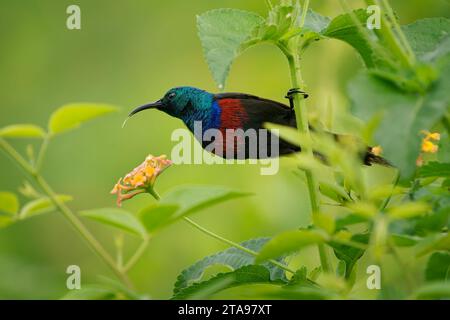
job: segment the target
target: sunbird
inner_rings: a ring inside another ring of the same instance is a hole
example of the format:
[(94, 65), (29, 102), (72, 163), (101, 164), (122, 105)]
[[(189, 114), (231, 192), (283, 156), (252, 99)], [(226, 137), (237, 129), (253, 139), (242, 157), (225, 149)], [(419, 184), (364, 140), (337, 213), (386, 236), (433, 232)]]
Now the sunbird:
[[(156, 109), (162, 111), (171, 116), (182, 120), (189, 130), (194, 134), (194, 125), (196, 121), (201, 123), (203, 132), (209, 129), (216, 129), (223, 133), (222, 148), (216, 148), (210, 151), (224, 158), (243, 159), (258, 159), (301, 152), (301, 148), (282, 139), (279, 140), (278, 152), (273, 152), (271, 142), (274, 134), (269, 131), (259, 131), (264, 128), (264, 124), (268, 122), (296, 128), (296, 119), (293, 100), (295, 94), (301, 94), (305, 99), (309, 95), (297, 88), (290, 89), (286, 95), (289, 100), (289, 106), (279, 102), (243, 93), (220, 93), (214, 94), (198, 88), (186, 86), (171, 88), (163, 97), (155, 102), (143, 105), (132, 110), (127, 119), (139, 112), (150, 109)], [(249, 152), (249, 141), (245, 139), (234, 139), (228, 140), (225, 133), (227, 129), (235, 130), (239, 129), (244, 130), (253, 129), (257, 132), (265, 132), (263, 143), (259, 143), (262, 135), (258, 134), (257, 149), (256, 153)], [(376, 163), (384, 165), (390, 165), (385, 159), (373, 153), (371, 147), (367, 147), (361, 155), (362, 163), (369, 165)], [(212, 143), (210, 141), (201, 141), (203, 149)], [(338, 141), (339, 135), (333, 135)], [(319, 154), (315, 153), (320, 158), (324, 159)], [(245, 150), (240, 154), (238, 150)]]

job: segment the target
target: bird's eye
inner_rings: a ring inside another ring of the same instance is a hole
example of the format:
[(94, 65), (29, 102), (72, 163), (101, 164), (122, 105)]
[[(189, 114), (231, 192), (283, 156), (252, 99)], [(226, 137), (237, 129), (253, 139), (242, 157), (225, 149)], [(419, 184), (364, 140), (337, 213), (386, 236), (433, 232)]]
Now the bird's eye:
[(168, 97), (169, 99), (173, 99), (176, 95), (177, 94), (173, 92), (169, 94)]

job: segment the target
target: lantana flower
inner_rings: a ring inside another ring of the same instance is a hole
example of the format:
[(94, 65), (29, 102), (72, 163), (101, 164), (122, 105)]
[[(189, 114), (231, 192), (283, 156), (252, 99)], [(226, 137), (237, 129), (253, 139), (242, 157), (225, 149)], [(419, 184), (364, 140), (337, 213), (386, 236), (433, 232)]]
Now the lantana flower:
[(423, 164), (423, 157), (422, 153), (434, 153), (438, 152), (439, 147), (438, 145), (434, 143), (440, 140), (440, 134), (436, 132), (432, 133), (429, 132), (425, 130), (420, 131), (424, 136), (423, 140), (422, 138), (421, 151), (422, 152), (419, 156), (416, 162), (417, 166), (422, 166)]
[(163, 155), (156, 157), (149, 154), (143, 162), (124, 177), (120, 178), (110, 193), (117, 195), (117, 205), (120, 207), (123, 201), (130, 199), (139, 194), (144, 193), (149, 193), (155, 196), (155, 193), (153, 189), (156, 179), (164, 170), (172, 164), (172, 161), (168, 159)]

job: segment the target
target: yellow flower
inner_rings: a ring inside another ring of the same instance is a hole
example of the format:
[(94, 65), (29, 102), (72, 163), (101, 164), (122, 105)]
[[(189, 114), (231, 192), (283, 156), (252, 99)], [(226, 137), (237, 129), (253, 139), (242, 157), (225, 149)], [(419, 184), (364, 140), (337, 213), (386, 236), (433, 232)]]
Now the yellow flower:
[(431, 141), (423, 139), (421, 150), (426, 153), (436, 153), (438, 150), (438, 146), (432, 143)]
[[(150, 155), (146, 157), (145, 161), (138, 166), (118, 181), (111, 192), (111, 194), (117, 194), (117, 202), (118, 206), (121, 206), (122, 201), (130, 199), (138, 194), (148, 192), (152, 189), (157, 177), (169, 166), (172, 164), (172, 161), (167, 159), (165, 155), (157, 157)], [(135, 192), (130, 193), (131, 191)]]

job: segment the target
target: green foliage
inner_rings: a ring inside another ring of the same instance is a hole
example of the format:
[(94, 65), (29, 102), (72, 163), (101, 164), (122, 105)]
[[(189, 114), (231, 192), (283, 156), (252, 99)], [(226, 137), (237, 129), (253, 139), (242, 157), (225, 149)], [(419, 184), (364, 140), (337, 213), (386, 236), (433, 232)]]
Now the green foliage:
[(45, 131), (41, 128), (35, 125), (31, 124), (17, 124), (15, 125), (11, 125), (0, 129), (0, 137), (9, 138), (43, 138), (45, 135)]
[[(42, 214), (54, 211), (56, 209), (53, 202), (51, 198), (47, 197), (43, 197), (31, 201), (25, 204), (21, 209), (19, 213), (19, 219), (23, 219)], [(56, 197), (59, 201), (64, 202), (72, 201), (72, 197), (67, 195), (57, 195)]]
[(116, 208), (103, 208), (99, 209), (95, 209), (82, 211), (81, 210), (80, 215), (104, 224), (112, 226), (119, 229), (133, 234), (142, 237), (146, 237), (146, 232), (145, 228), (137, 218), (132, 214), (122, 209)]
[(196, 283), (180, 290), (171, 298), (176, 300), (189, 299), (204, 299), (222, 290), (238, 286), (259, 283), (280, 283), (280, 281), (271, 281), (270, 271), (266, 267), (259, 265), (247, 265), (227, 273), (221, 273), (208, 280), (198, 283)]
[(268, 259), (275, 258), (294, 252), (306, 246), (314, 244), (319, 244), (325, 242), (327, 238), (323, 233), (317, 230), (300, 230), (296, 231), (288, 231), (280, 234), (271, 239), (268, 243), (264, 245), (256, 259), (257, 263)]
[(428, 281), (450, 281), (450, 254), (447, 252), (434, 252), (430, 257), (428, 261), (425, 273), (426, 279)]
[(254, 29), (265, 21), (258, 15), (253, 13), (235, 9), (215, 9), (207, 12), (197, 17), (197, 24), (199, 36), (201, 41), (206, 59), (213, 76), (219, 87), (223, 88), (233, 60), (247, 47), (243, 45), (251, 36)]
[[(349, 279), (352, 273), (353, 269), (357, 262), (363, 255), (365, 253), (365, 249), (357, 248), (351, 246), (338, 243), (331, 242), (331, 247), (332, 247), (337, 258), (345, 263), (345, 268), (343, 274), (347, 280)], [(351, 240), (363, 244), (368, 244), (369, 240), (369, 234), (355, 234), (351, 236)]]
[[(182, 290), (190, 286), (194, 282), (199, 281), (207, 268), (214, 265), (223, 265), (235, 270), (245, 266), (253, 264), (255, 262), (254, 256), (235, 248), (230, 248), (225, 250), (204, 258), (181, 272), (177, 279), (174, 288), (174, 297)], [(259, 238), (253, 239), (241, 243), (241, 245), (253, 251), (258, 252), (269, 240), (269, 238)], [(284, 270), (267, 263), (262, 265), (266, 267), (270, 274), (270, 280), (274, 281), (277, 280), (286, 280)], [(282, 257), (279, 261), (283, 261)]]
[(106, 104), (84, 103), (78, 103), (74, 104), (68, 104), (61, 107), (52, 114), (49, 123), (48, 128), (51, 135), (57, 135), (70, 130), (77, 128), (83, 123), (96, 118), (118, 110), (117, 107)]
[(420, 178), (437, 177), (442, 177), (449, 178), (450, 176), (450, 163), (441, 163), (433, 161), (428, 163), (422, 167), (420, 169), (417, 176)]
[(9, 215), (14, 215), (18, 212), (19, 208), (19, 202), (17, 197), (14, 193), (8, 192), (0, 192), (0, 211)]

